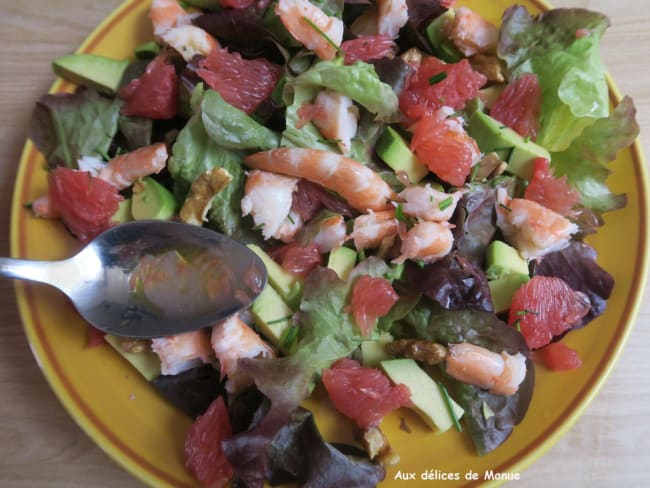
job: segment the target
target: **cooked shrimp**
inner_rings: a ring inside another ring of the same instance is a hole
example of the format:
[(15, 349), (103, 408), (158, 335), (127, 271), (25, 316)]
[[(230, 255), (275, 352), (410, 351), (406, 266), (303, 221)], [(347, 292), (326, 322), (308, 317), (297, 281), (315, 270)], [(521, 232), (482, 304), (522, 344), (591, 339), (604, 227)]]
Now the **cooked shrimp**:
[(155, 36), (159, 37), (171, 28), (183, 25), (190, 25), (192, 21), (191, 17), (181, 6), (177, 0), (153, 0), (149, 13), (150, 18), (153, 26)]
[(406, 0), (377, 0), (378, 11), (377, 22), (377, 28), (378, 34), (386, 35), (393, 39), (398, 38), (399, 30), (408, 22), (408, 10)]
[(217, 40), (204, 30), (194, 25), (182, 25), (170, 29), (163, 33), (161, 37), (164, 43), (176, 50), (183, 58), (187, 62), (191, 61), (194, 56), (199, 55), (207, 55), (219, 46)]
[(480, 53), (495, 53), (498, 39), (498, 29), (491, 23), (487, 21), (477, 13), (470, 9), (465, 7), (460, 7), (455, 10), (454, 20), (451, 23), (449, 30), (449, 37), (457, 48), (467, 57)]
[(99, 174), (100, 178), (114, 185), (121, 190), (129, 187), (137, 180), (145, 176), (158, 173), (165, 167), (168, 156), (166, 145), (163, 143), (158, 143), (143, 147), (131, 152), (117, 156), (109, 161), (101, 170)]
[(37, 217), (49, 219), (55, 219), (60, 217), (60, 212), (52, 206), (49, 194), (46, 193), (35, 199), (31, 202), (30, 207), (35, 216)]
[(510, 395), (515, 394), (526, 375), (526, 357), (520, 353), (513, 355), (504, 352), (500, 354), (470, 343), (448, 344), (448, 353), (446, 359), (446, 373), (459, 381), (477, 386), (481, 388), (488, 389), (490, 393), (501, 395)]
[(343, 216), (339, 215), (334, 215), (328, 218), (327, 218), (322, 221), (320, 229), (314, 238), (312, 242), (317, 245), (321, 253), (327, 253), (343, 244), (346, 239), (347, 233), (346, 225)]
[(209, 334), (207, 330), (199, 330), (178, 335), (152, 339), (151, 348), (159, 357), (161, 361), (161, 373), (164, 375), (175, 375), (198, 366), (209, 363), (213, 360), (214, 354), (210, 342)]
[(238, 362), (239, 358), (275, 357), (275, 351), (252, 329), (235, 314), (212, 328), (212, 332), (210, 341), (220, 365), (222, 377), (227, 375), (226, 390), (230, 393), (235, 393), (252, 384), (252, 379), (238, 371)]
[(354, 219), (353, 230), (350, 236), (353, 240), (357, 250), (378, 248), (384, 240), (398, 234), (398, 223), (395, 217), (395, 209), (376, 212), (371, 212), (359, 216)]
[(341, 155), (326, 151), (306, 148), (279, 148), (250, 155), (244, 159), (245, 164), (253, 168), (280, 173), (296, 177), (301, 177), (321, 185), (328, 189), (336, 192), (348, 202), (350, 206), (364, 213), (369, 210), (378, 211), (390, 209), (390, 201), (394, 196), (392, 189), (379, 175), (369, 168), (354, 160)]
[(322, 108), (315, 113), (312, 120), (323, 136), (328, 139), (335, 141), (344, 154), (350, 153), (351, 145), (351, 139), (357, 134), (359, 112), (353, 103), (352, 99), (342, 94), (328, 90), (323, 90), (316, 96), (315, 104)]
[(307, 49), (315, 51), (318, 57), (325, 60), (334, 59), (343, 37), (344, 24), (339, 18), (326, 15), (322, 10), (307, 0), (279, 0), (275, 10), (281, 21), (294, 38), (304, 45)]
[(440, 222), (449, 220), (455, 211), (457, 204), (463, 193), (459, 191), (449, 194), (435, 189), (428, 183), (425, 185), (415, 185), (409, 186), (397, 195), (403, 201), (402, 208), (404, 214), (429, 221), (435, 221)]
[(262, 233), (265, 239), (273, 237), (286, 242), (291, 241), (303, 225), (302, 217), (291, 210), (294, 192), (300, 179), (263, 171), (256, 170), (249, 173), (245, 186), (245, 195), (241, 202), (242, 215), (252, 215), (256, 227), (261, 227)]
[(98, 177), (102, 169), (105, 167), (106, 163), (101, 159), (91, 156), (84, 156), (77, 160), (77, 165), (79, 170), (89, 172), (93, 176)]
[(392, 262), (400, 263), (410, 259), (414, 261), (420, 261), (424, 263), (430, 263), (444, 256), (450, 252), (453, 244), (453, 235), (447, 223), (443, 223), (422, 221), (415, 224), (406, 234), (402, 239), (401, 250), (401, 255)]
[(517, 248), (522, 256), (527, 259), (535, 259), (568, 246), (572, 235), (579, 230), (578, 226), (559, 214), (533, 201), (519, 198), (510, 199), (505, 189), (501, 188), (497, 191), (497, 225), (502, 231), (505, 237), (513, 246)]

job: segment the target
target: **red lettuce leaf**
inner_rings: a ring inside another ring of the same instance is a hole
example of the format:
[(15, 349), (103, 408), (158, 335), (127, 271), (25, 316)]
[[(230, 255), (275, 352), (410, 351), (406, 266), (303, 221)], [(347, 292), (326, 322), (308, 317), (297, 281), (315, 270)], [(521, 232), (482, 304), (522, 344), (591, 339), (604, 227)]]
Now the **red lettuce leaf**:
[(406, 280), (413, 289), (432, 299), (445, 309), (452, 310), (460, 310), (468, 308), (490, 312), (494, 310), (491, 295), (485, 275), (481, 268), (456, 252), (452, 252), (440, 260), (420, 268), (410, 263), (406, 270)]
[(151, 383), (158, 392), (169, 402), (192, 418), (196, 418), (204, 413), (215, 399), (225, 393), (223, 381), (221, 383), (219, 370), (208, 364), (203, 366), (186, 371), (176, 375), (161, 375), (153, 379)]
[(458, 203), (456, 215), (456, 226), (453, 230), (454, 238), (454, 247), (458, 253), (477, 266), (482, 266), (485, 256), (485, 252), (497, 229), (495, 208), (496, 194), (494, 189), (486, 185), (473, 185), (472, 190), (464, 195)]

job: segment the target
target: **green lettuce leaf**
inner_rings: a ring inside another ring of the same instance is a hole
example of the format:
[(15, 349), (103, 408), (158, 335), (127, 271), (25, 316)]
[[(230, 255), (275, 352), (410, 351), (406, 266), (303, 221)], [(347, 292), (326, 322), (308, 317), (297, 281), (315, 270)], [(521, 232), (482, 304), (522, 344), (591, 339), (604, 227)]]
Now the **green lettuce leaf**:
[(566, 175), (568, 182), (574, 186), (579, 192), (581, 197), (581, 204), (594, 210), (596, 214), (624, 207), (626, 203), (625, 195), (617, 195), (612, 193), (606, 184), (606, 180), (610, 172), (607, 163), (614, 160), (618, 151), (632, 144), (639, 133), (639, 126), (636, 120), (636, 110), (632, 101), (629, 97), (625, 97), (614, 110), (610, 116), (596, 120), (591, 126), (587, 127), (579, 137), (564, 151), (552, 153), (551, 165), (556, 176)]
[(381, 81), (372, 65), (362, 62), (357, 62), (352, 65), (343, 65), (341, 59), (330, 61), (321, 61), (290, 82), (294, 87), (305, 86), (314, 86), (329, 89), (346, 95), (375, 115), (378, 121), (393, 121), (397, 117), (398, 109), (398, 98), (391, 86)]
[(282, 134), (280, 145), (291, 147), (302, 147), (329, 151), (334, 152), (340, 152), (336, 144), (327, 142), (322, 135), (316, 126), (311, 122), (306, 123), (299, 129), (297, 126), (299, 120), (298, 111), (303, 104), (312, 102), (322, 87), (314, 85), (301, 85), (297, 86), (292, 83), (286, 82), (283, 92), (283, 100), (287, 107), (286, 112), (286, 127)]
[(201, 105), (201, 117), (206, 132), (219, 146), (226, 149), (235, 150), (257, 149), (262, 150), (272, 149), (279, 146), (279, 135), (257, 122), (242, 111), (224, 101), (222, 97), (215, 90), (208, 90), (204, 93)]
[[(533, 17), (522, 6), (513, 6), (505, 12), (499, 37), (498, 54), (507, 64), (513, 79), (525, 73), (533, 73), (537, 75), (542, 92), (542, 103), (540, 117), (540, 128), (536, 142), (551, 151), (559, 151), (565, 149), (571, 141), (596, 119), (608, 116), (609, 109), (608, 90), (605, 77), (605, 68), (599, 52), (599, 42), (609, 24), (607, 17), (601, 14), (582, 9), (555, 9)], [(584, 32), (585, 36), (578, 36), (577, 32)]]
[(215, 167), (221, 167), (227, 170), (233, 178), (226, 188), (216, 195), (212, 201), (208, 216), (209, 225), (216, 228), (224, 234), (236, 239), (249, 240), (251, 231), (242, 221), (240, 203), (244, 193), (244, 184), (245, 180), (244, 169), (242, 165), (243, 153), (239, 151), (228, 150), (218, 146), (208, 135), (203, 125), (200, 111), (193, 115), (186, 125), (180, 132), (172, 148), (172, 154), (168, 162), (168, 168), (174, 183), (174, 192), (181, 201), (185, 199), (192, 183), (198, 176)]
[(300, 308), (301, 335), (296, 348), (290, 357), (293, 364), (299, 363), (313, 370), (318, 374), (337, 360), (351, 354), (360, 344), (359, 332), (350, 314), (345, 311), (349, 304), (350, 284), (340, 279), (334, 271), (327, 268), (318, 267), (310, 273), (304, 283), (303, 296)]
[(39, 99), (32, 115), (30, 137), (50, 165), (64, 165), (70, 168), (77, 168), (77, 160), (84, 156), (89, 156), (106, 159), (111, 143), (117, 132), (119, 115), (122, 102), (119, 98), (112, 99), (101, 96), (93, 89), (85, 89), (72, 93), (48, 94)]

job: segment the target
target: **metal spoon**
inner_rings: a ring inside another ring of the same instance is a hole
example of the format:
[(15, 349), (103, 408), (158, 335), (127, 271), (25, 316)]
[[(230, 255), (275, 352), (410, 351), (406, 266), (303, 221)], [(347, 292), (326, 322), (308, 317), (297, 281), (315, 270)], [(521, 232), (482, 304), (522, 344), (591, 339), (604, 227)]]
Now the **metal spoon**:
[(188, 332), (212, 325), (248, 306), (266, 285), (267, 273), (262, 260), (244, 245), (207, 228), (169, 221), (137, 221), (115, 226), (99, 235), (75, 256), (61, 261), (35, 261), (5, 258), (0, 258), (0, 276), (4, 276), (41, 282), (54, 286), (67, 295), (83, 318), (95, 327), (107, 333), (134, 338), (151, 338)]

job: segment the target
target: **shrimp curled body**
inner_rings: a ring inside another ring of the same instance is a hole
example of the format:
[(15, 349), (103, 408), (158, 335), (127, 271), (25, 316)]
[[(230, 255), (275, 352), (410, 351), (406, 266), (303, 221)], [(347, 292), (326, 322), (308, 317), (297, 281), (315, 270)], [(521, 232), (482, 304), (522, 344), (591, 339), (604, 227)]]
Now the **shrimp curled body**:
[(445, 372), (457, 380), (489, 390), (492, 394), (511, 395), (517, 392), (526, 375), (526, 357), (520, 353), (512, 355), (504, 352), (500, 354), (470, 343), (449, 344)]
[(302, 148), (279, 148), (250, 155), (244, 159), (246, 165), (253, 168), (307, 179), (337, 193), (342, 197), (354, 208), (364, 213), (369, 210), (380, 211), (392, 208), (389, 201), (394, 198), (394, 193), (391, 188), (379, 175), (369, 168), (354, 160), (341, 155), (326, 151)]

